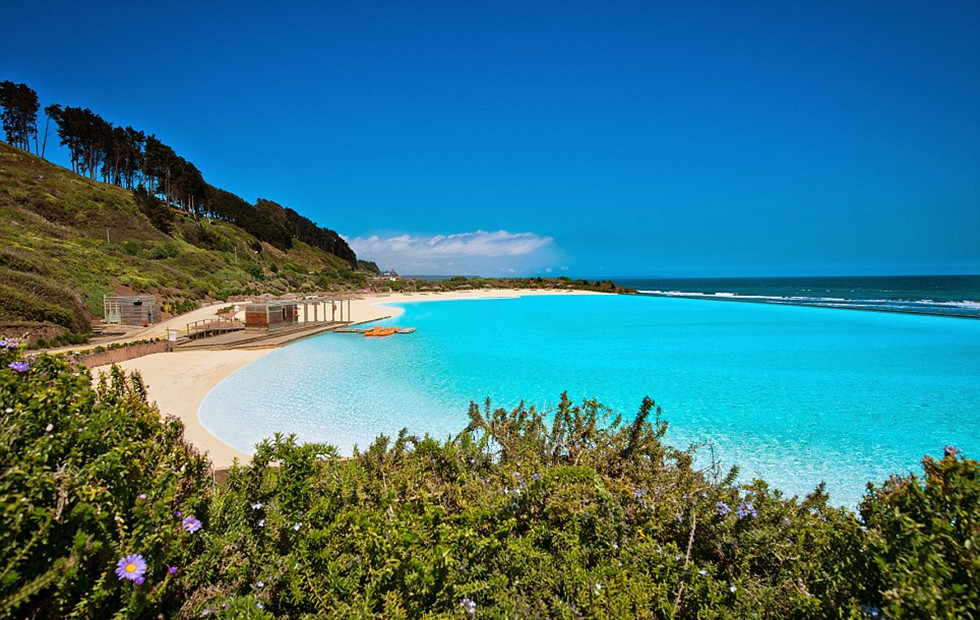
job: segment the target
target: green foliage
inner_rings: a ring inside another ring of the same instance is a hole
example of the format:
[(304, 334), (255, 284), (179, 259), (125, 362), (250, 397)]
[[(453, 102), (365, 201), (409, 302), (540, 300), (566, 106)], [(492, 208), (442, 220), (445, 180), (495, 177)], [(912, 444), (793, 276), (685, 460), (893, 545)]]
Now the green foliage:
[(78, 296), (69, 288), (52, 281), (37, 273), (17, 271), (0, 266), (0, 319), (33, 321), (57, 325), (79, 334), (90, 332), (90, 324), (85, 313), (85, 308)]
[(363, 271), (372, 275), (380, 275), (381, 271), (377, 264), (373, 261), (361, 260), (357, 260), (357, 268), (359, 271)]
[(8, 142), (25, 150), (30, 151), (30, 139), (33, 137), (37, 147), (37, 132), (36, 119), (39, 108), (39, 100), (36, 92), (25, 84), (8, 81), (2, 81), (0, 85), (0, 123), (5, 134)]
[(199, 303), (193, 300), (185, 299), (165, 302), (162, 306), (163, 310), (173, 315), (183, 314), (191, 311), (199, 307)]
[[(204, 535), (182, 532), (179, 512), (193, 514), (206, 524), (211, 490), (207, 462), (183, 443), (180, 423), (160, 420), (159, 412), (145, 403), (145, 387), (138, 376), (125, 377), (116, 367), (94, 387), (89, 373), (73, 371), (64, 361), (44, 356), (31, 360), (27, 369), (10, 368), (20, 354), (10, 349), (0, 352), (0, 460), (6, 468), (0, 482), (3, 509), (0, 518), (0, 617), (92, 618), (97, 617), (148, 617), (157, 613), (175, 615), (182, 605), (188, 583), (180, 571), (204, 551)], [(141, 554), (148, 566), (143, 585), (118, 579), (114, 573), (117, 561), (130, 554)], [(168, 566), (178, 567), (177, 575), (169, 575)]]
[(51, 348), (70, 345), (75, 345), (87, 343), (91, 336), (91, 333), (82, 334), (78, 334), (67, 332), (47, 339), (41, 338), (31, 344), (30, 348), (35, 349)]
[(868, 571), (874, 576), (869, 589), (880, 596), (878, 603), (888, 618), (980, 618), (980, 598), (977, 587), (980, 582), (980, 479), (977, 462), (962, 457), (955, 448), (947, 447), (944, 458), (938, 460), (928, 457), (923, 460), (924, 477), (892, 477), (878, 489), (871, 485), (859, 510), (867, 527), (865, 534), (867, 548), (872, 561)]
[(175, 219), (174, 211), (164, 202), (155, 196), (150, 194), (142, 185), (133, 191), (134, 201), (139, 209), (147, 218), (153, 227), (165, 234), (169, 234), (173, 230)]
[(154, 260), (164, 260), (170, 258), (174, 258), (178, 256), (180, 252), (179, 248), (174, 242), (166, 242), (162, 243), (156, 244), (147, 252), (147, 258)]
[[(213, 614), (226, 618), (456, 617), (623, 618), (976, 618), (979, 464), (949, 449), (944, 460), (925, 459), (925, 477), (892, 478), (880, 488), (870, 487), (859, 516), (830, 506), (822, 487), (804, 498), (785, 498), (761, 481), (736, 486), (736, 472), (696, 466), (693, 453), (664, 443), (668, 428), (655, 404), (646, 398), (637, 413), (623, 418), (593, 400), (576, 405), (563, 396), (554, 412), (470, 406), (468, 427), (444, 442), (401, 434), (393, 441), (383, 436), (348, 460), (327, 444), (301, 444), (282, 434), (259, 445), (250, 464), (232, 467), (222, 489), (213, 489), (205, 462), (182, 442), (180, 426), (146, 405), (143, 381), (115, 370), (94, 388), (87, 372), (75, 372), (60, 360), (42, 356), (23, 367), (19, 349), (0, 348), (0, 456), (6, 469), (0, 483), (0, 617), (196, 617)], [(136, 552), (147, 560), (146, 582), (138, 586), (113, 574), (117, 560)], [(204, 523), (193, 535), (180, 529), (180, 515), (192, 514)]]
[(350, 460), (339, 459), (329, 445), (297, 445), (292, 437), (279, 436), (259, 446), (251, 465), (233, 469), (211, 512), (213, 530), (225, 532), (209, 574), (218, 574), (223, 587), (203, 586), (197, 595), (214, 607), (248, 596), (258, 596), (266, 609), (280, 617), (418, 617), (429, 615), (465, 617), (471, 603), (479, 617), (552, 617), (801, 618), (860, 617), (860, 579), (850, 558), (860, 530), (852, 515), (829, 507), (819, 491), (802, 502), (782, 499), (760, 482), (743, 489), (731, 486), (732, 473), (721, 481), (693, 467), (691, 455), (662, 443), (667, 427), (652, 401), (647, 400), (629, 425), (594, 401), (574, 406), (564, 396), (553, 417), (522, 407), (512, 411), (470, 408), (470, 425), (456, 438), (442, 443), (401, 434), (393, 443), (383, 437)]

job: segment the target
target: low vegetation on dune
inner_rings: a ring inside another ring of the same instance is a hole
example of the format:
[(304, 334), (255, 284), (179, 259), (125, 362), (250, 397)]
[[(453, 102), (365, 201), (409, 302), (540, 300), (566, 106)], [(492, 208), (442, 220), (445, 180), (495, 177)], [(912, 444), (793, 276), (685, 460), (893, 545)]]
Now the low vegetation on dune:
[(733, 472), (698, 469), (691, 452), (666, 444), (667, 426), (654, 403), (645, 399), (637, 414), (622, 419), (595, 402), (574, 404), (563, 398), (555, 412), (471, 406), (468, 425), (454, 438), (385, 437), (346, 460), (333, 447), (278, 436), (260, 445), (251, 463), (232, 468), (218, 485), (206, 462), (182, 441), (182, 426), (146, 404), (143, 382), (118, 371), (94, 385), (88, 372), (46, 355), (28, 359), (18, 344), (0, 340), (0, 459), (4, 464), (0, 526), (0, 618), (177, 618), (524, 617), (557, 618), (972, 618), (980, 613), (975, 585), (980, 579), (980, 464), (949, 447), (941, 459), (924, 458), (922, 475), (897, 476), (868, 490), (857, 513), (831, 506), (820, 488), (804, 499), (784, 497), (761, 481), (736, 485)]
[[(101, 317), (103, 294), (153, 294), (171, 311), (185, 310), (199, 301), (254, 294), (348, 290), (363, 287), (368, 276), (348, 260), (294, 238), (278, 247), (232, 222), (191, 214), (171, 207), (155, 196), (88, 179), (0, 142), (0, 320), (8, 334), (18, 330), (49, 336), (88, 333), (92, 319)], [(275, 212), (276, 204), (266, 202), (266, 211)]]

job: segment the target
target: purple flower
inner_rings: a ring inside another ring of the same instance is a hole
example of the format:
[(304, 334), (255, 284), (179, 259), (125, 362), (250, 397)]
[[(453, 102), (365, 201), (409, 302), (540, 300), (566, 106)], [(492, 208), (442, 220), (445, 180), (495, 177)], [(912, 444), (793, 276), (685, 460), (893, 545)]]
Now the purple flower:
[(144, 502), (147, 498), (147, 494), (146, 493), (142, 493), (138, 495), (138, 500), (144, 500)]
[(758, 513), (751, 502), (743, 502), (737, 507), (736, 512), (739, 519), (750, 517), (757, 517)]
[(8, 364), (8, 367), (18, 372), (23, 373), (29, 371), (29, 365), (27, 362), (19, 361)]
[(201, 522), (193, 516), (188, 516), (183, 519), (181, 526), (185, 531), (189, 533), (193, 533), (201, 529)]
[(137, 585), (142, 585), (145, 581), (144, 577), (141, 576), (133, 580), (136, 586)]
[(475, 614), (476, 606), (475, 602), (468, 598), (463, 598), (460, 603), (466, 613), (473, 615)]
[(168, 569), (168, 574), (173, 575), (177, 574), (178, 570), (178, 567), (174, 566), (170, 566)]
[(944, 455), (947, 457), (955, 457), (960, 451), (955, 447), (951, 445), (947, 445), (944, 449)]
[(719, 501), (716, 505), (719, 516), (724, 516), (730, 513), (731, 509), (725, 502)]
[(120, 559), (117, 563), (115, 572), (119, 579), (134, 581), (139, 585), (143, 583), (144, 577), (144, 573), (147, 567), (144, 558), (138, 554), (131, 554)]

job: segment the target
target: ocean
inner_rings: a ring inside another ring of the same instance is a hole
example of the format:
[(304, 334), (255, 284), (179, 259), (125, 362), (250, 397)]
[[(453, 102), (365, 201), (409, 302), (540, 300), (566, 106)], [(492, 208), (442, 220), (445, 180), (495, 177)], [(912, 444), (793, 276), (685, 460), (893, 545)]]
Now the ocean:
[(696, 278), (692, 279), (636, 278), (615, 278), (617, 283), (649, 295), (698, 298), (780, 304), (817, 306), (846, 309), (877, 310), (980, 318), (980, 275), (955, 275), (951, 276), (821, 277), (769, 278)]
[[(289, 345), (236, 372), (212, 391), (199, 410), (202, 423), (220, 438), (243, 451), (277, 431), (296, 434), (300, 440), (332, 443), (344, 454), (368, 446), (379, 433), (395, 436), (400, 428), (446, 440), (466, 426), (468, 404), (490, 398), (494, 406), (512, 408), (522, 401), (550, 411), (566, 389), (573, 400), (594, 398), (630, 418), (645, 395), (657, 400), (670, 426), (666, 440), (679, 447), (700, 444), (698, 464), (740, 465), (742, 480), (760, 477), (788, 495), (807, 493), (823, 480), (834, 503), (856, 507), (867, 482), (919, 470), (923, 455), (941, 456), (945, 445), (953, 445), (975, 458), (980, 451), (980, 320), (897, 312), (873, 312), (781, 303), (730, 303), (691, 296), (594, 296), (560, 295), (494, 300), (431, 301), (400, 304), (406, 313), (384, 323), (418, 328), (413, 334), (371, 340), (352, 334), (327, 334)], [(720, 291), (676, 285), (648, 290), (795, 297), (794, 290), (727, 287)], [(969, 301), (976, 293), (963, 291), (942, 295), (925, 287), (930, 300)], [(841, 288), (825, 287), (811, 297), (845, 299)], [(883, 286), (868, 287), (868, 301), (885, 299)]]

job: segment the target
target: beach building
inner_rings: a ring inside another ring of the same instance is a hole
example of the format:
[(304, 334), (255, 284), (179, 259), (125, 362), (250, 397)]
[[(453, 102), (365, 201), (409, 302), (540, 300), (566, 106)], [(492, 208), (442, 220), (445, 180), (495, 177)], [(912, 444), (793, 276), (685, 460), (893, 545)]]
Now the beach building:
[(159, 308), (154, 297), (150, 296), (104, 296), (104, 322), (110, 324), (145, 326), (159, 322), (161, 318)]
[(246, 328), (276, 329), (293, 326), (298, 324), (319, 323), (350, 322), (350, 299), (326, 298), (311, 297), (297, 300), (280, 300), (252, 303), (244, 306), (245, 324)]
[(298, 317), (298, 306), (296, 302), (285, 301), (262, 302), (245, 305), (245, 324), (247, 328), (262, 328), (273, 329), (290, 326), (296, 324)]

